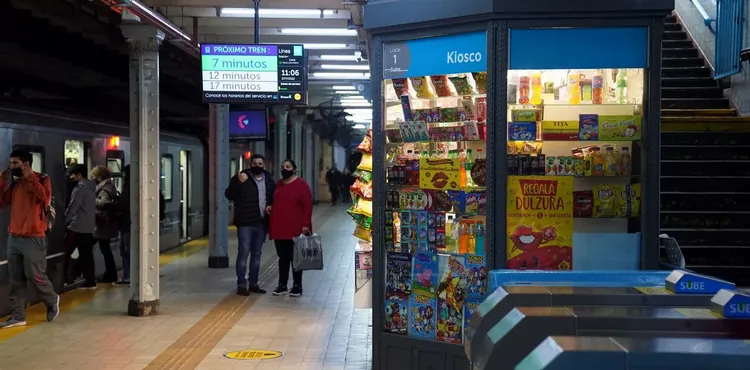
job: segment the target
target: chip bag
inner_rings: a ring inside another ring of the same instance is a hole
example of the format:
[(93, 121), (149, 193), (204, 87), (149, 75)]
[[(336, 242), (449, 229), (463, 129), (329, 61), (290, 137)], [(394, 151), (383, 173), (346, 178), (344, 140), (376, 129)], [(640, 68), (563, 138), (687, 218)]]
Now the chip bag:
[(436, 75), (430, 77), (432, 83), (437, 96), (442, 97), (448, 97), (457, 95), (453, 89), (453, 86), (446, 75)]
[(476, 95), (477, 93), (475, 82), (471, 74), (465, 74), (453, 77), (449, 77), (449, 79), (452, 83), (458, 95), (464, 96), (467, 95)]
[(371, 234), (370, 230), (367, 229), (358, 224), (357, 225), (352, 235), (363, 241), (367, 242), (371, 242)]
[(372, 151), (372, 131), (368, 129), (368, 132), (363, 139), (361, 143), (357, 146), (356, 150), (363, 153), (371, 153)]
[(479, 94), (486, 94), (487, 72), (474, 72), (472, 74), (475, 81), (477, 90)]
[(615, 191), (615, 186), (609, 185), (593, 186), (593, 218), (611, 218), (615, 216), (615, 200), (616, 196)]
[(434, 90), (431, 82), (428, 77), (414, 77), (409, 79), (417, 97), (422, 99), (427, 98), (435, 98), (436, 94)]
[(358, 198), (356, 202), (349, 210), (353, 214), (363, 215), (368, 217), (372, 217), (372, 211), (373, 207), (372, 205), (372, 201), (364, 198)]
[(397, 96), (400, 97), (406, 94), (407, 96), (410, 92), (409, 83), (407, 78), (402, 78), (398, 79), (393, 79), (392, 81), (393, 87), (395, 91)]
[(573, 194), (574, 201), (573, 202), (573, 216), (577, 218), (591, 218), (593, 215), (593, 203), (594, 195), (592, 191), (574, 191)]
[(615, 186), (615, 217), (622, 218), (637, 217), (640, 213), (640, 184), (629, 185)]
[(369, 153), (363, 153), (362, 158), (359, 165), (358, 165), (357, 169), (371, 172), (372, 170), (372, 155)]
[(507, 141), (507, 154), (513, 154), (511, 155), (520, 154), (538, 155), (542, 153), (543, 142), (529, 141)]
[(350, 186), (350, 191), (357, 196), (362, 197), (368, 200), (372, 200), (372, 184), (364, 182), (358, 179), (357, 179), (354, 184)]
[(357, 179), (363, 182), (367, 183), (371, 182), (372, 178), (372, 172), (370, 171), (365, 170), (357, 169), (352, 175)]

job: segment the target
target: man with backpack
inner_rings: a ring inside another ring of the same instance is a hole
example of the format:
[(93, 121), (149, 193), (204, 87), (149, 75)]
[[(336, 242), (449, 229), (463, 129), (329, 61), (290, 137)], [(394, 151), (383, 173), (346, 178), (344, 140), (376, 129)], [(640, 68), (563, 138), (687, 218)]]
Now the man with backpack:
[(0, 177), (0, 207), (10, 206), (11, 215), (8, 230), (7, 255), (10, 284), (11, 315), (7, 321), (0, 323), (0, 329), (26, 326), (25, 310), (27, 281), (32, 283), (47, 308), (46, 321), (52, 321), (58, 316), (60, 299), (46, 273), (46, 233), (55, 215), (52, 206), (51, 183), (49, 177), (32, 170), (33, 157), (28, 151), (16, 150), (10, 154), (10, 167), (4, 171)]

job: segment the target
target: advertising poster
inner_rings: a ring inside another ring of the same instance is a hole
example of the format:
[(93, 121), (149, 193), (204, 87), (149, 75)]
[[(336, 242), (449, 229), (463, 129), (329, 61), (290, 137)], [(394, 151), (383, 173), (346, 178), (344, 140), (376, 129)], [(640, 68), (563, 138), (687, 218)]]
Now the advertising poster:
[(573, 177), (563, 176), (509, 176), (508, 181), (507, 208), (507, 269), (572, 270), (573, 209)]
[(459, 179), (460, 163), (459, 159), (441, 158), (422, 158), (420, 161), (420, 167), (419, 172), (420, 176), (419, 185), (421, 189), (448, 190), (458, 190), (460, 185)]

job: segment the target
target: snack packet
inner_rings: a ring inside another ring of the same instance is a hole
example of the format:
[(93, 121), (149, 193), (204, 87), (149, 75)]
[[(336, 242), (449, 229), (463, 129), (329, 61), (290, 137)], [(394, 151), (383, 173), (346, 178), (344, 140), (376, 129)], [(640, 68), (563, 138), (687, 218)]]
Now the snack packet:
[(371, 234), (370, 230), (367, 229), (358, 224), (357, 225), (352, 235), (363, 241), (367, 242), (371, 242)]
[(593, 207), (594, 205), (593, 214), (593, 218), (610, 218), (615, 216), (615, 187), (610, 185), (593, 186)]
[(393, 87), (396, 93), (396, 94), (399, 98), (403, 95), (408, 95), (410, 92), (408, 79), (406, 78), (401, 78), (397, 79), (393, 79), (392, 81)]
[(457, 95), (454, 90), (453, 92), (453, 87), (446, 75), (436, 75), (430, 77), (434, 90), (438, 97), (448, 97)]
[(629, 185), (615, 186), (615, 216), (613, 217), (624, 218), (637, 217), (640, 213), (640, 184)]
[(372, 171), (372, 155), (368, 153), (363, 153), (361, 161), (357, 168), (358, 170)]
[(372, 200), (372, 184), (361, 181), (361, 180), (357, 179), (354, 184), (350, 186), (350, 191), (360, 197), (362, 197), (368, 200)]
[(363, 153), (371, 153), (372, 151), (372, 130), (370, 129), (363, 139), (361, 143), (356, 147), (356, 150)]
[(538, 155), (542, 153), (543, 142), (527, 141), (507, 141), (507, 154), (519, 154)]
[(357, 169), (352, 175), (357, 179), (361, 181), (366, 183), (370, 183), (372, 179), (372, 175), (371, 171)]
[(363, 215), (368, 217), (372, 217), (372, 201), (364, 198), (358, 198), (353, 206), (348, 211), (353, 214)]
[(449, 79), (452, 83), (458, 95), (464, 96), (467, 95), (476, 95), (477, 93), (476, 89), (475, 82), (471, 74), (464, 74), (462, 75), (453, 77), (449, 77)]
[(414, 77), (409, 79), (417, 97), (422, 99), (427, 98), (435, 98), (436, 95), (429, 78), (427, 77)]
[(475, 81), (477, 90), (479, 94), (486, 94), (487, 72), (474, 72), (472, 74)]
[(593, 215), (593, 205), (594, 195), (592, 191), (574, 191), (573, 194), (574, 201), (573, 202), (573, 216), (577, 218), (591, 218)]

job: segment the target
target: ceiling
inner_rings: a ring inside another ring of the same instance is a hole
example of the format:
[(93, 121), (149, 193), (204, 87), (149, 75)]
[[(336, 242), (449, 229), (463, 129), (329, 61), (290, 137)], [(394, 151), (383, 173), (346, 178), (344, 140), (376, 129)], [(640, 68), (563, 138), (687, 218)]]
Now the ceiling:
[[(259, 43), (276, 44), (303, 43), (309, 54), (309, 88), (308, 101), (310, 106), (331, 105), (331, 99), (335, 98), (332, 103), (336, 106), (360, 109), (352, 120), (365, 123), (371, 121), (371, 112), (361, 111), (371, 105), (354, 89), (355, 83), (369, 83), (368, 40), (363, 28), (363, 6), (366, 1), (318, 0), (261, 0), (259, 15)], [(255, 31), (253, 0), (141, 0), (161, 15), (164, 19), (180, 29), (195, 43), (253, 44)]]

